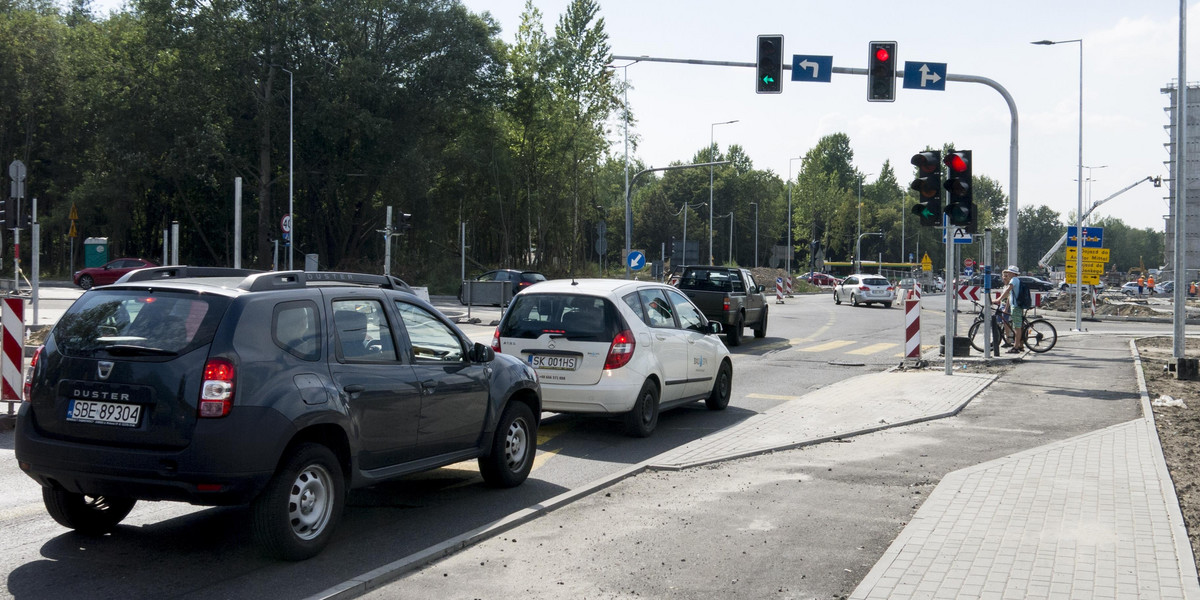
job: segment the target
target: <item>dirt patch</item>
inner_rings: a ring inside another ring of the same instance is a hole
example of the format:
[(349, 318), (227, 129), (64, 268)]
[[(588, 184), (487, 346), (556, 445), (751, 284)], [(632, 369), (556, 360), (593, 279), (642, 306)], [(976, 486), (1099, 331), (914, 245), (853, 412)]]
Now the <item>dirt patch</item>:
[[(1166, 371), (1164, 367), (1173, 362), (1173, 341), (1171, 337), (1140, 338), (1136, 343), (1142, 362), (1143, 372), (1152, 404), (1167, 397), (1175, 401), (1182, 401), (1183, 405), (1165, 406), (1152, 406), (1158, 434), (1179, 501), (1193, 551), (1200, 568), (1200, 442), (1200, 381), (1177, 380), (1174, 373)], [(1200, 339), (1186, 339), (1185, 356), (1194, 357), (1200, 354)]]

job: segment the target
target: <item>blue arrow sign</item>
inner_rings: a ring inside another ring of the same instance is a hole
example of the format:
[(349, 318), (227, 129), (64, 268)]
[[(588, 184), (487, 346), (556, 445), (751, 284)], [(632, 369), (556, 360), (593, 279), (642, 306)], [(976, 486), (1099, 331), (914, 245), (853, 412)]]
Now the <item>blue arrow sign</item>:
[(932, 63), (905, 61), (903, 87), (907, 89), (919, 89), (939, 91), (945, 91), (947, 68), (947, 63)]
[(637, 271), (642, 269), (645, 267), (646, 261), (645, 255), (640, 251), (632, 251), (627, 257), (627, 264), (631, 270)]
[(793, 55), (792, 60), (791, 81), (819, 82), (831, 82), (833, 56)]

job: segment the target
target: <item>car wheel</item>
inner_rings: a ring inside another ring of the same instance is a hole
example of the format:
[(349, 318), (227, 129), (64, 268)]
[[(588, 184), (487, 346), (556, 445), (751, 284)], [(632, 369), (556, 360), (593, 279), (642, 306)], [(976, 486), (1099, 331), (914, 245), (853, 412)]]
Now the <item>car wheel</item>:
[(659, 393), (657, 387), (652, 381), (647, 380), (638, 394), (638, 398), (632, 410), (625, 414), (625, 431), (627, 435), (634, 437), (648, 437), (656, 427), (659, 414)]
[(537, 426), (531, 409), (524, 402), (512, 401), (505, 409), (497, 426), (491, 445), (490, 453), (477, 459), (481, 474), (486, 484), (493, 487), (506, 488), (514, 487), (524, 482), (531, 470), (536, 448)]
[(883, 304), (883, 306), (886, 308), (892, 308), (893, 304), (892, 302), (888, 302)]
[(315, 556), (328, 544), (342, 513), (346, 486), (341, 467), (332, 451), (320, 444), (305, 443), (299, 445), (281, 464), (263, 491), (252, 503), (253, 529), (256, 540), (267, 553), (284, 560), (297, 561)]
[(729, 346), (732, 347), (739, 346), (741, 342), (743, 333), (744, 323), (740, 314), (735, 324), (731, 326), (727, 333), (727, 341)]
[(755, 338), (764, 338), (767, 332), (768, 316), (768, 309), (764, 307), (760, 320), (753, 330)]
[(834, 300), (836, 305), (840, 305), (841, 304), (841, 300), (836, 290), (834, 290), (833, 297), (834, 295)]
[(728, 405), (731, 393), (732, 368), (730, 362), (724, 361), (719, 369), (710, 394), (705, 400), (706, 407), (710, 410), (724, 410)]
[(129, 498), (102, 496), (92, 496), (69, 492), (56, 488), (43, 488), (43, 499), (45, 507), (52, 518), (61, 525), (87, 535), (100, 535), (111, 532), (129, 513), (137, 501)]
[(86, 290), (91, 289), (94, 285), (94, 280), (92, 276), (88, 275), (82, 275), (79, 280), (79, 285), (82, 289)]
[(857, 296), (852, 291), (850, 299), (852, 306), (858, 307), (857, 306), (859, 305), (859, 301)]

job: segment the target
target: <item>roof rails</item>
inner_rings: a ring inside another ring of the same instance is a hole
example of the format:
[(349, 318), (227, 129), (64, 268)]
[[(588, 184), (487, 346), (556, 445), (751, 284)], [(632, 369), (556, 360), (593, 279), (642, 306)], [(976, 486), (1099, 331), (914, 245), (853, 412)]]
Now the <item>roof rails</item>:
[(227, 268), (221, 267), (203, 267), (197, 266), (175, 265), (144, 268), (129, 272), (114, 283), (128, 283), (142, 281), (184, 278), (226, 277), (248, 277), (263, 272), (256, 270)]
[(412, 293), (412, 288), (401, 279), (391, 276), (344, 272), (312, 271), (285, 271), (281, 272), (262, 272), (249, 276), (238, 287), (248, 291), (260, 291), (278, 289), (297, 289), (306, 287), (310, 284), (341, 284), (376, 287), (404, 291)]
[(344, 272), (270, 271), (216, 267), (177, 266), (150, 267), (133, 271), (121, 277), (116, 283), (126, 283), (157, 280), (189, 278), (244, 278), (237, 288), (248, 291), (261, 291), (279, 289), (299, 289), (311, 284), (341, 284), (376, 287), (412, 292), (412, 288), (405, 282), (397, 277), (380, 275)]

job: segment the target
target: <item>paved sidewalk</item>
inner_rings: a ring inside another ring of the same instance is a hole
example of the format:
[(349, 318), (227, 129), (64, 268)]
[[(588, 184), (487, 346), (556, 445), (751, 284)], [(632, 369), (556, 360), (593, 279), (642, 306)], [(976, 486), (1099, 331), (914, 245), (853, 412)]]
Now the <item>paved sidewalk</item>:
[(1163, 599), (1200, 598), (1200, 583), (1179, 505), (1158, 439), (1144, 381), (1139, 374), (1143, 418), (1033, 449), (948, 474), (852, 594), (851, 599), (902, 598), (1148, 598)]

